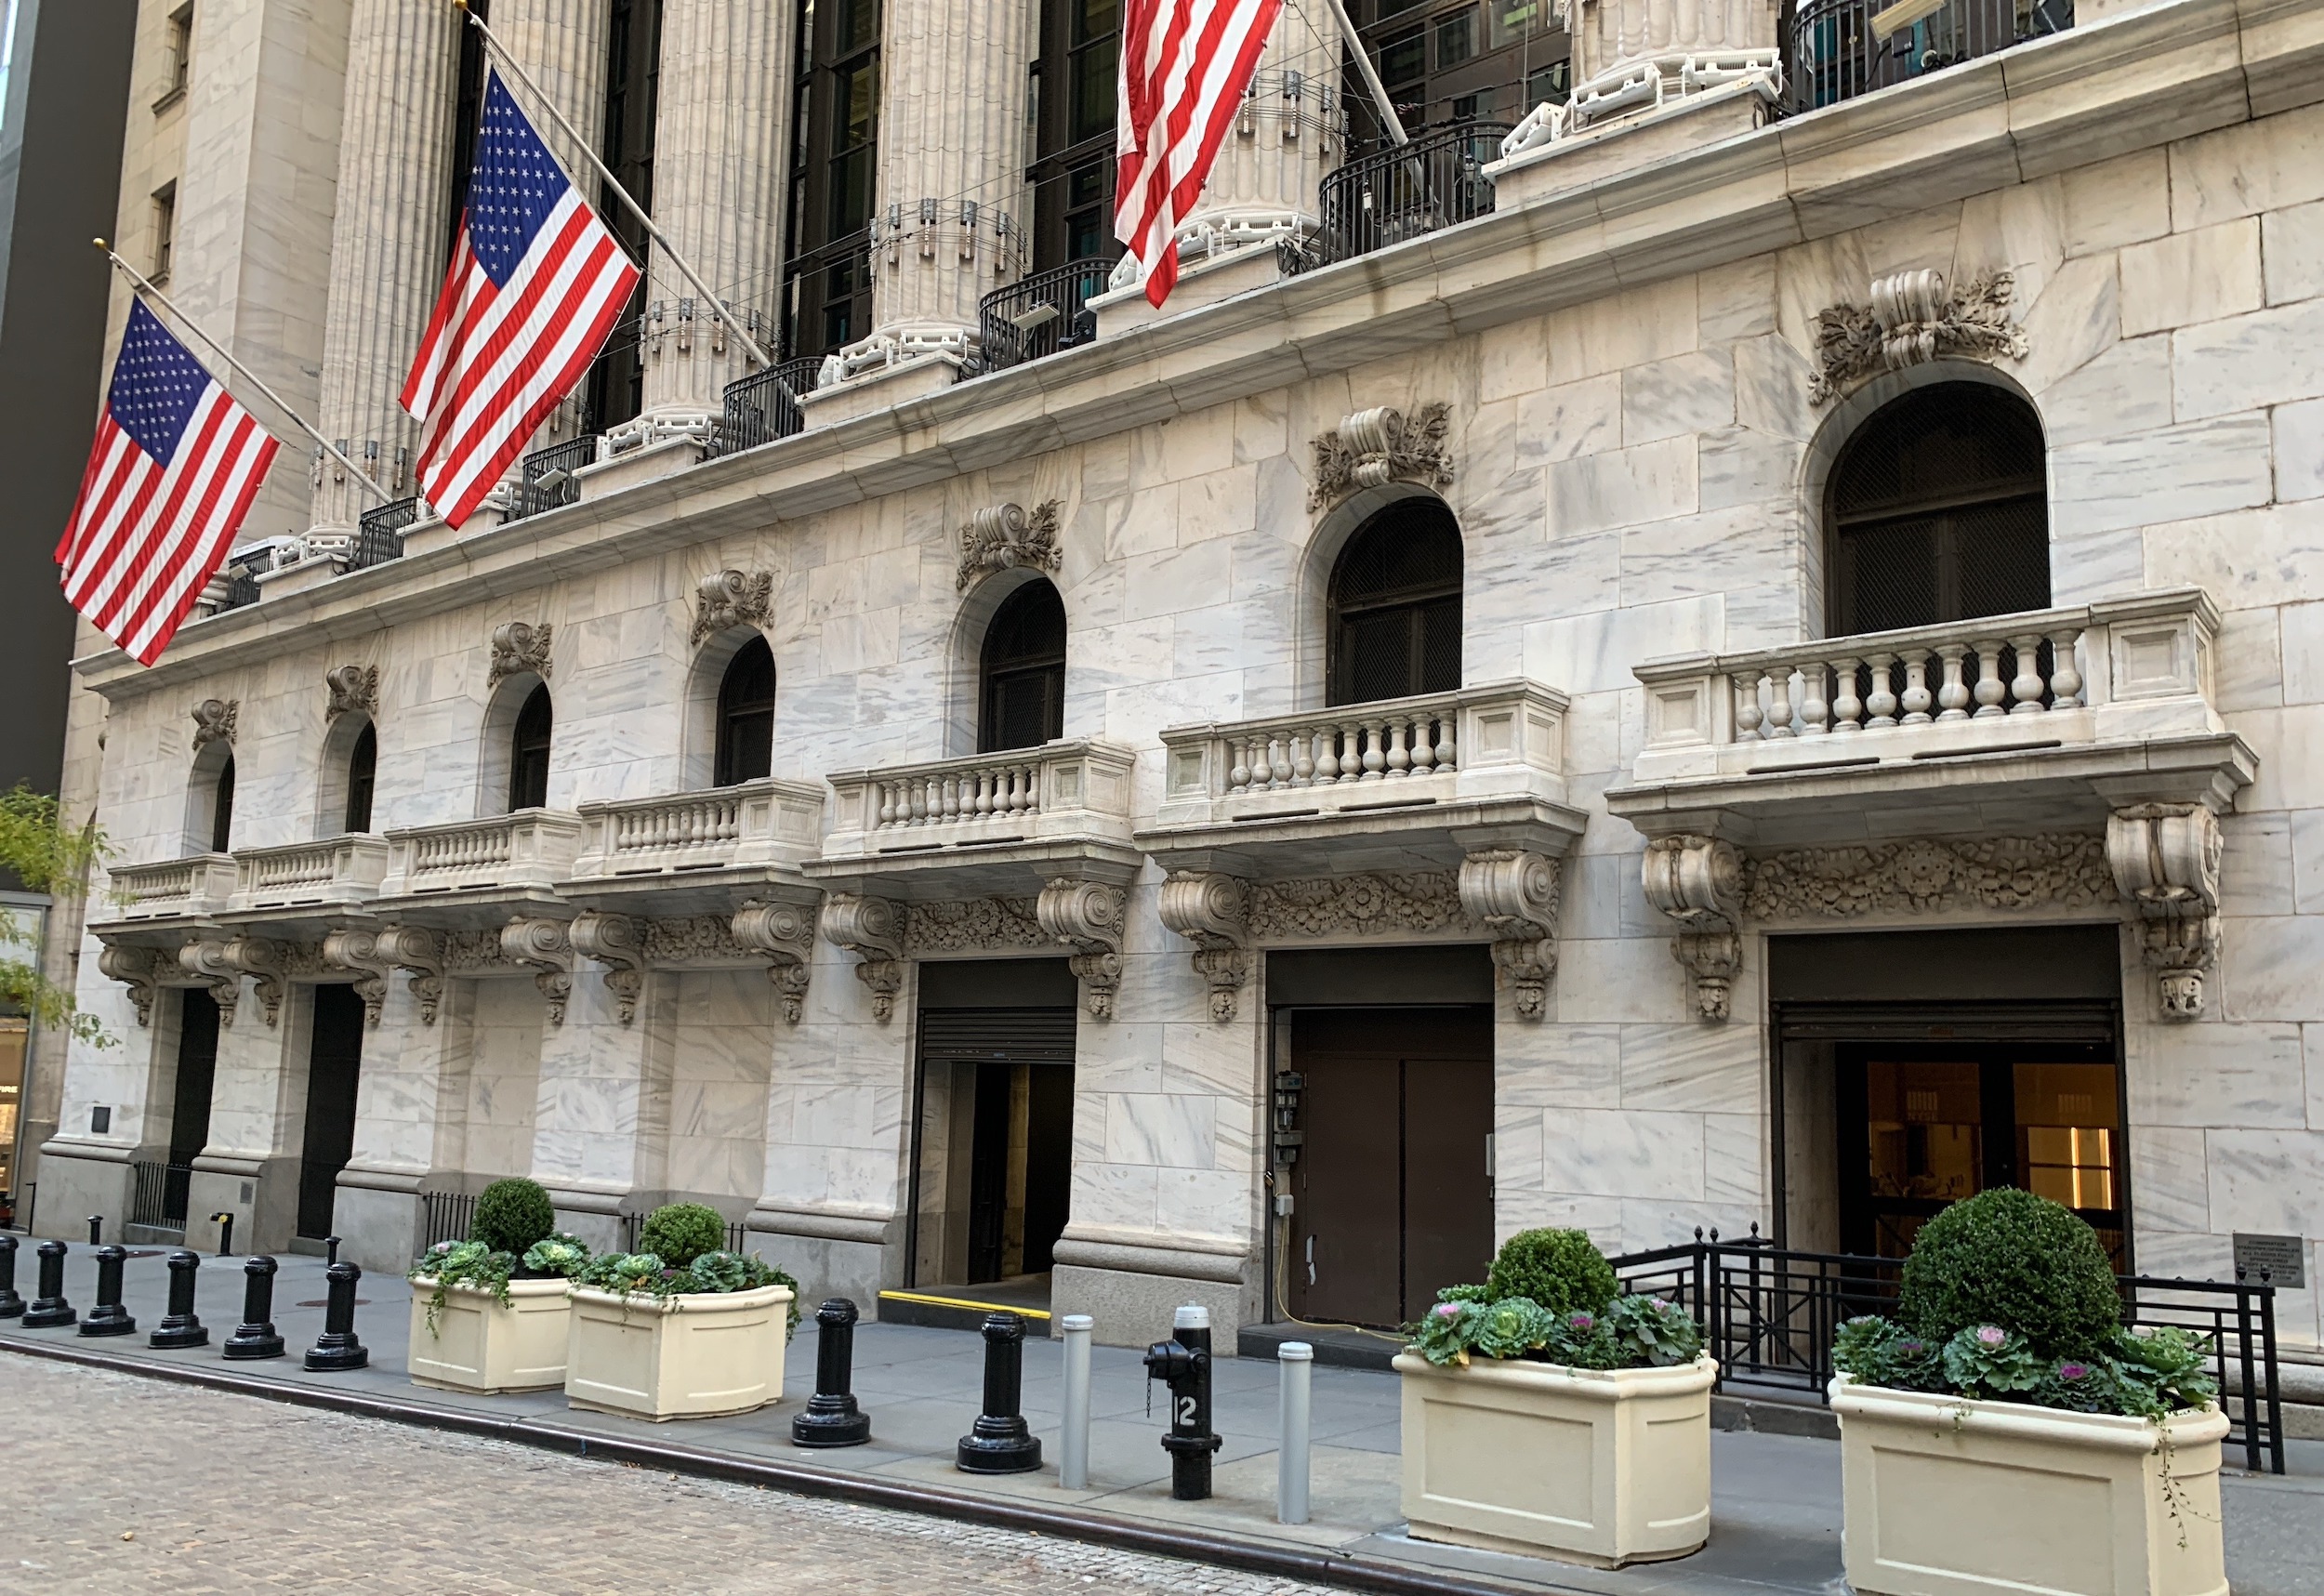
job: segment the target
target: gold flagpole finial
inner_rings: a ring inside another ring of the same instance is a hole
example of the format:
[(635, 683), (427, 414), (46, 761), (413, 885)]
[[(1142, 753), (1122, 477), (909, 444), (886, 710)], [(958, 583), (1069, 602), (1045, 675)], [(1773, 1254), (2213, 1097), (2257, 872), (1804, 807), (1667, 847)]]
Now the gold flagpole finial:
[(110, 253), (110, 246), (107, 240), (100, 236), (92, 240), (94, 246), (98, 251)]

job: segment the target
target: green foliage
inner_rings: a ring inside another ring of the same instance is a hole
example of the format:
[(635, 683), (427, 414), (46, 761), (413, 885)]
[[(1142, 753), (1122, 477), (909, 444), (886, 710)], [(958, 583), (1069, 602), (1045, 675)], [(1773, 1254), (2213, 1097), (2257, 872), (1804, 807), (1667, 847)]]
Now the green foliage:
[(1836, 1369), (1864, 1383), (1914, 1391), (1943, 1392), (1950, 1390), (1944, 1365), (1942, 1347), (1878, 1315), (1863, 1315), (1846, 1321), (1835, 1333), (1833, 1357)]
[(1600, 1313), (1615, 1297), (1619, 1286), (1612, 1268), (1585, 1233), (1573, 1230), (1538, 1229), (1517, 1233), (1503, 1245), (1491, 1266), (1486, 1285), (1493, 1301), (1521, 1296), (1560, 1317), (1578, 1312)]
[(1948, 1342), (1961, 1331), (1992, 1325), (2023, 1338), (2035, 1355), (2045, 1361), (2088, 1356), (2107, 1347), (2119, 1322), (2120, 1304), (2111, 1264), (2094, 1231), (2069, 1208), (2013, 1188), (1996, 1188), (1948, 1207), (1921, 1227), (1904, 1267), (1897, 1316), (1905, 1325), (1932, 1341)]
[(695, 1258), (685, 1267), (674, 1267), (654, 1252), (601, 1255), (587, 1261), (570, 1276), (575, 1285), (627, 1297), (643, 1297), (661, 1301), (682, 1295), (733, 1294), (781, 1284), (792, 1292), (787, 1310), (786, 1339), (795, 1332), (800, 1319), (798, 1282), (786, 1272), (755, 1256), (713, 1248)]
[(2120, 1393), (2121, 1410), (2152, 1418), (2202, 1405), (2217, 1397), (2219, 1388), (2209, 1368), (2213, 1346), (2209, 1338), (2177, 1327), (2162, 1327), (2146, 1330), (2118, 1329), (2106, 1363)]
[(478, 1197), (470, 1231), (471, 1240), (484, 1244), (494, 1251), (521, 1256), (555, 1232), (554, 1207), (545, 1189), (530, 1179), (513, 1178), (493, 1181)]
[(1468, 1366), (1470, 1350), (1475, 1343), (1476, 1321), (1484, 1315), (1485, 1304), (1470, 1297), (1453, 1295), (1457, 1292), (1471, 1292), (1479, 1288), (1460, 1286), (1448, 1288), (1417, 1324), (1407, 1327), (1412, 1350), (1436, 1366)]
[[(20, 785), (0, 794), (0, 876), (12, 875), (24, 889), (60, 899), (77, 898), (86, 894), (88, 871), (106, 851), (102, 837), (92, 823), (76, 831), (63, 825), (57, 799)], [(95, 1017), (79, 1010), (70, 989), (47, 980), (39, 968), (27, 927), (7, 910), (0, 910), (0, 1004), (19, 1008), (43, 1026), (61, 1028), (83, 1044), (107, 1049), (115, 1040)]]
[(1512, 1359), (1546, 1345), (1556, 1322), (1547, 1311), (1529, 1299), (1518, 1296), (1478, 1307), (1471, 1338), (1474, 1350), (1490, 1358)]
[(1834, 1336), (1834, 1366), (1854, 1379), (1871, 1385), (2014, 1402), (2053, 1409), (2157, 1418), (2202, 1405), (2216, 1397), (2217, 1387), (2209, 1368), (2212, 1347), (2209, 1339), (2182, 1329), (2117, 1330), (2097, 1353), (2045, 1360), (2021, 1337), (1996, 1326), (1970, 1326), (1939, 1346), (1887, 1319), (1866, 1315), (1844, 1323)]
[(1981, 1399), (2008, 1398), (2038, 1389), (2053, 1370), (2029, 1346), (2024, 1338), (1995, 1325), (1964, 1328), (1948, 1340), (1942, 1352), (1943, 1367), (1952, 1387), (1966, 1396)]
[(424, 1253), (406, 1277), (416, 1283), (433, 1283), (433, 1291), (427, 1309), (427, 1326), (431, 1336), (438, 1334), (438, 1319), (446, 1300), (449, 1287), (461, 1286), (490, 1292), (503, 1307), (510, 1303), (508, 1286), (519, 1262), (514, 1253), (495, 1249), (478, 1239), (460, 1242), (440, 1241)]
[(642, 1252), (656, 1255), (671, 1267), (685, 1268), (704, 1254), (721, 1250), (726, 1245), (727, 1222), (716, 1210), (700, 1204), (670, 1204), (654, 1210), (644, 1222), (638, 1243)]
[(536, 1242), (523, 1253), (522, 1261), (524, 1268), (536, 1277), (572, 1277), (589, 1261), (589, 1249), (579, 1239), (564, 1233), (556, 1233)]
[(1703, 1335), (1694, 1317), (1670, 1302), (1652, 1296), (1623, 1294), (1612, 1300), (1604, 1317), (1605, 1327), (1621, 1358), (1617, 1367), (1651, 1366), (1667, 1368), (1693, 1362), (1703, 1351)]
[(1604, 1314), (1578, 1310), (1552, 1321), (1552, 1331), (1542, 1351), (1544, 1361), (1578, 1368), (1603, 1370), (1624, 1366), (1622, 1353)]
[(1472, 1353), (1499, 1359), (1525, 1357), (1580, 1368), (1605, 1369), (1672, 1365), (1691, 1362), (1702, 1350), (1700, 1327), (1682, 1310), (1653, 1297), (1618, 1296), (1603, 1312), (1579, 1311), (1555, 1315), (1532, 1299), (1516, 1297), (1487, 1300), (1482, 1287), (1460, 1286), (1446, 1288), (1419, 1323), (1407, 1327), (1412, 1350), (1436, 1366), (1467, 1366)]

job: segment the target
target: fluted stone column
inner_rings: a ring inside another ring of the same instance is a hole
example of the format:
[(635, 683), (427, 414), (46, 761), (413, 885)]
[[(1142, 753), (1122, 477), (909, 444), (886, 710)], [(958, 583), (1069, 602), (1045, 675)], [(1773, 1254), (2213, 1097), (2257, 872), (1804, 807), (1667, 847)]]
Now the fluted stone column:
[(1204, 191), (1177, 230), (1182, 267), (1253, 244), (1271, 244), (1279, 238), (1312, 234), (1319, 227), (1319, 187), (1323, 173), (1340, 154), (1347, 123), (1337, 83), (1338, 40), (1326, 52), (1317, 46), (1312, 19), (1288, 6), (1280, 13), (1231, 132), (1221, 145)]
[[(771, 353), (774, 332), (765, 310), (780, 297), (780, 228), (788, 162), (785, 135), (793, 46), (793, 0), (667, 0), (664, 11), (654, 166), (654, 218), (685, 258)], [(645, 409), (627, 430), (645, 442), (684, 433), (706, 438), (709, 420), (720, 413), (723, 387), (752, 370), (747, 357), (698, 292), (656, 250), (650, 270), (644, 328)]]
[[(341, 134), (319, 408), (319, 427), (390, 494), (410, 492), (416, 427), (397, 400), (410, 363), (425, 331), (443, 273), (460, 17), (439, 0), (369, 0), (353, 13)], [(349, 534), (373, 499), (367, 489), (317, 450), (311, 519), (320, 534)]]

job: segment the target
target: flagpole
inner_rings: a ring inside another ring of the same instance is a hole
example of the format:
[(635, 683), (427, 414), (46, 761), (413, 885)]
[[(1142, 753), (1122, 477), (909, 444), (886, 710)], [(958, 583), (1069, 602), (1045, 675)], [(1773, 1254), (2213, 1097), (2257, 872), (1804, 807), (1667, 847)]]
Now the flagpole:
[(1327, 0), (1353, 54), (1357, 69), (1384, 119), (1385, 128), (1395, 146), (1408, 145), (1409, 139), (1392, 104), (1361, 37), (1342, 0)]
[(232, 369), (259, 391), (378, 498), (382, 505), (396, 502), (350, 457), (292, 408), (274, 389), (227, 350), (205, 334), (199, 325), (152, 283), (124, 260), (101, 236), (92, 242), (135, 286), (162, 304), (183, 328), (227, 363)]
[[(553, 101), (506, 48), (482, 17), (464, 0), (452, 0), (502, 63), (554, 121), (610, 190), (635, 217), (662, 253), (708, 305), (752, 359), (771, 373), (775, 363), (657, 226), (646, 210), (627, 190)], [(774, 383), (785, 398), (796, 405), (799, 398), (778, 376)]]

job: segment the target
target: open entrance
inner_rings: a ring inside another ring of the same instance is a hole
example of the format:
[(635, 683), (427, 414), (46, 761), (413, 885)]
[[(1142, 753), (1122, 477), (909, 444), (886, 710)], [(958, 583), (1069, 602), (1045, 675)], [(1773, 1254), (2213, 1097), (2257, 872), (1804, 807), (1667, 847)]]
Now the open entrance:
[(180, 988), (180, 1011), (170, 1134), (162, 1200), (162, 1221), (182, 1229), (186, 1221), (192, 1160), (201, 1154), (208, 1139), (219, 1031), (219, 1010), (208, 988)]
[(300, 1168), (297, 1235), (320, 1240), (332, 1234), (337, 1177), (351, 1157), (364, 1022), (363, 1002), (350, 984), (316, 985)]

